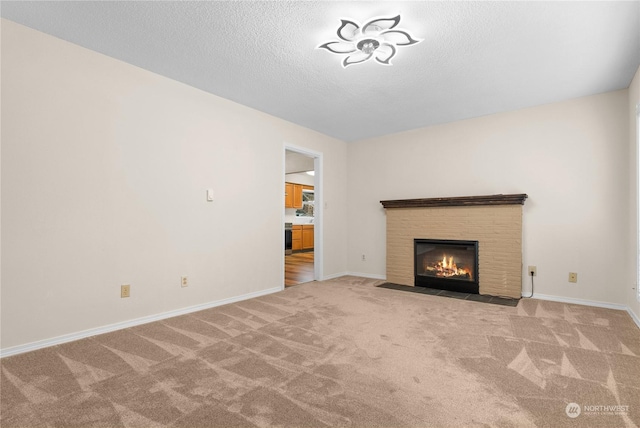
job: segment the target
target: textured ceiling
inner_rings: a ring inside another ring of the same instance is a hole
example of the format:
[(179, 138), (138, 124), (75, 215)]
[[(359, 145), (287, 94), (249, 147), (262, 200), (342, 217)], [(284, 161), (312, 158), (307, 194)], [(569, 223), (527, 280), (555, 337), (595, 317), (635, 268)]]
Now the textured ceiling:
[[(406, 130), (626, 88), (640, 64), (640, 1), (611, 2), (447, 2), (421, 1), (399, 2), (330, 1), (100, 2), (1, 2), (0, 11), (3, 17), (60, 38), (345, 141), (352, 141)], [(363, 24), (373, 17), (391, 17), (401, 13), (400, 27), (423, 41), (413, 46), (399, 47), (390, 67), (371, 61), (342, 68), (342, 57), (316, 48), (321, 43), (337, 39), (336, 32), (343, 17)]]

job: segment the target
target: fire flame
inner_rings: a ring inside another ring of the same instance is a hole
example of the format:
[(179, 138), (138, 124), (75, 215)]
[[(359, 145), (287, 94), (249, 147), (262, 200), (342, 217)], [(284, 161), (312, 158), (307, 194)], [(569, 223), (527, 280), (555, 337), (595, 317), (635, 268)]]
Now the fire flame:
[(453, 270), (457, 270), (457, 266), (453, 260), (453, 257), (449, 257), (448, 264), (447, 261), (446, 255), (444, 255), (442, 260), (441, 265), (444, 269)]
[(440, 277), (463, 277), (472, 278), (473, 276), (470, 269), (465, 267), (458, 267), (452, 256), (447, 257), (444, 253), (442, 259), (430, 265), (427, 264), (427, 260), (424, 261), (424, 269), (434, 275)]

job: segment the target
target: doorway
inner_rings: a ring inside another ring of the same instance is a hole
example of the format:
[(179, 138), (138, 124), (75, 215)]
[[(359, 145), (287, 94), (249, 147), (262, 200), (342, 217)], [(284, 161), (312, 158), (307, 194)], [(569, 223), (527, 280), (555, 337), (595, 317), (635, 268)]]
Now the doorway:
[(320, 231), (322, 226), (321, 217), (321, 187), (320, 183), (321, 165), (321, 155), (301, 148), (286, 146), (285, 151), (285, 173), (284, 177), (285, 197), (284, 206), (285, 240), (284, 275), (284, 286), (288, 287), (320, 279), (320, 257), (322, 244)]

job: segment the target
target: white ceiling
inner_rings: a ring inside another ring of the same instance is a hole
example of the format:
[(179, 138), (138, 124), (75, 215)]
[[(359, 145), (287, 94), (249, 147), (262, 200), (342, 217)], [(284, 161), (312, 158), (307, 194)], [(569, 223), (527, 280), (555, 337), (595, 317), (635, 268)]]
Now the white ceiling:
[[(3, 17), (85, 47), (345, 141), (353, 141), (453, 121), (627, 88), (640, 63), (640, 1), (495, 2), (377, 1), (253, 1), (169, 2), (126, 1), (17, 2), (1, 1), (0, 12)], [(422, 41), (418, 45), (399, 47), (390, 67), (371, 61), (342, 68), (342, 57), (316, 48), (321, 43), (337, 39), (336, 32), (343, 17), (363, 24), (373, 17), (391, 17), (401, 13), (400, 27)]]

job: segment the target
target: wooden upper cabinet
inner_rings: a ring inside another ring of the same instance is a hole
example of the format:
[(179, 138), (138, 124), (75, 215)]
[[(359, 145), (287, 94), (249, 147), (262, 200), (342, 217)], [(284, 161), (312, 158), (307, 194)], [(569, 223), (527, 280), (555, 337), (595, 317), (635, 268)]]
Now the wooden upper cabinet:
[(294, 192), (292, 183), (285, 183), (285, 208), (292, 208), (293, 206), (293, 194)]
[(285, 185), (285, 208), (294, 208), (299, 209), (303, 207), (302, 192), (303, 185), (299, 184), (291, 183), (286, 182)]
[(293, 184), (294, 189), (293, 192), (293, 207), (299, 209), (303, 207), (302, 189), (302, 185), (298, 184)]

